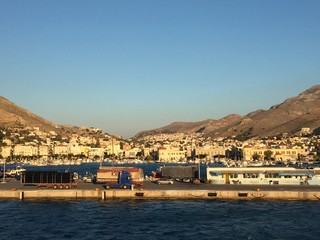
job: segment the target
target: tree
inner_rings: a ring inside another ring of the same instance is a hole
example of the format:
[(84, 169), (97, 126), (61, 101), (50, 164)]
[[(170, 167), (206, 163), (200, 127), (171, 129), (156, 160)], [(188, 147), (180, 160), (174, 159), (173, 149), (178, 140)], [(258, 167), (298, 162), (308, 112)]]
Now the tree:
[(2, 140), (5, 136), (5, 135), (0, 129), (0, 141), (2, 141)]
[(242, 150), (234, 146), (230, 149), (227, 149), (226, 152), (226, 158), (234, 160), (241, 160), (243, 158), (243, 154)]
[(317, 136), (320, 135), (320, 127), (317, 128), (313, 130), (313, 134)]
[(273, 154), (271, 150), (266, 150), (268, 151), (264, 151), (264, 158), (268, 160), (270, 160), (272, 156), (272, 154)]
[(250, 128), (243, 132), (242, 130), (241, 133), (236, 136), (235, 139), (239, 141), (245, 141), (253, 137), (252, 133), (253, 129), (251, 126)]
[(143, 151), (140, 151), (136, 153), (136, 157), (139, 158), (143, 156)]
[(252, 155), (252, 159), (255, 160), (259, 160), (260, 159), (260, 155), (257, 153), (255, 153)]
[(154, 160), (152, 159), (154, 158), (150, 155), (148, 155), (145, 160), (150, 161)]

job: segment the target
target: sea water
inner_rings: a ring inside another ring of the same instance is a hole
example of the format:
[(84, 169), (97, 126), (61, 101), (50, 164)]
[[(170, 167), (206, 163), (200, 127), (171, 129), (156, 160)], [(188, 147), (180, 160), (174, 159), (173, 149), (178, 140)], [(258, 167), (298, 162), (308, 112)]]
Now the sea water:
[(24, 201), (12, 200), (0, 200), (0, 239), (36, 239), (40, 240), (51, 239), (85, 239), (89, 240), (106, 239), (220, 239), (319, 239), (320, 233), (320, 201), (231, 201), (209, 200), (103, 200), (75, 200), (69, 201), (56, 199), (58, 200), (28, 200)]
[[(200, 200), (103, 200), (64, 200), (60, 199), (50, 200), (28, 200), (24, 201), (12, 200), (0, 200), (0, 239), (37, 239), (41, 240), (52, 239), (95, 239), (174, 239), (264, 239), (319, 239), (320, 233), (320, 201), (244, 201)], [(24, 166), (28, 170), (38, 170), (77, 171), (81, 175), (87, 172), (96, 173), (99, 163), (65, 166), (48, 166), (40, 167)], [(147, 176), (158, 168), (160, 164), (143, 164), (134, 166), (142, 168)], [(201, 175), (205, 174), (205, 166), (201, 165)]]

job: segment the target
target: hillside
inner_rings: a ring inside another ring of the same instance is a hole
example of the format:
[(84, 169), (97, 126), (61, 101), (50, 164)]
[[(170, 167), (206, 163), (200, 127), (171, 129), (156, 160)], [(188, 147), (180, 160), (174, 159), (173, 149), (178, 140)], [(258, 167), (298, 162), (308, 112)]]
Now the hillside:
[(233, 114), (218, 120), (210, 119), (202, 121), (196, 122), (174, 122), (169, 125), (157, 129), (146, 131), (141, 132), (136, 135), (135, 138), (138, 138), (143, 136), (155, 134), (160, 133), (179, 133), (177, 132), (186, 133), (193, 133), (200, 132), (206, 134), (204, 135), (209, 135), (213, 132), (219, 131), (222, 129), (226, 128), (232, 124), (238, 121), (242, 118), (241, 116), (236, 114)]
[(55, 124), (43, 118), (36, 115), (29, 111), (18, 106), (7, 99), (3, 97), (0, 96), (0, 125), (5, 126), (16, 126), (21, 125), (25, 127), (39, 127), (41, 130), (46, 131), (55, 131), (59, 130), (55, 127)]
[(0, 126), (12, 128), (17, 128), (21, 130), (28, 127), (38, 127), (42, 131), (48, 133), (51, 131), (53, 131), (63, 137), (69, 137), (73, 134), (77, 134), (84, 137), (89, 137), (87, 136), (96, 137), (101, 137), (110, 136), (109, 134), (105, 133), (100, 130), (96, 128), (91, 128), (74, 126), (70, 125), (57, 125), (41, 117), (36, 115), (29, 111), (18, 106), (12, 102), (5, 98), (0, 96)]
[(167, 126), (152, 130), (139, 133), (134, 137), (138, 137), (158, 133), (174, 133), (178, 132), (187, 133), (203, 132), (205, 136), (225, 137), (238, 136), (255, 137), (274, 136), (278, 134), (285, 133), (292, 135), (296, 134), (303, 128), (308, 128), (312, 129), (320, 127), (320, 85), (316, 85), (314, 86), (295, 97), (289, 98), (280, 104), (272, 106), (269, 110), (258, 110), (243, 116), (233, 114), (218, 120), (211, 119), (197, 122), (175, 122)]
[[(205, 136), (218, 137), (228, 137), (235, 136), (248, 138), (255, 137), (274, 136), (283, 133), (287, 133), (293, 135), (299, 132), (303, 128), (310, 128), (311, 130), (320, 127), (320, 85), (315, 85), (297, 96), (290, 98), (279, 104), (273, 106), (267, 110), (258, 110), (243, 116), (232, 114), (218, 120), (210, 119), (197, 122), (175, 122), (169, 125), (155, 129), (138, 133), (134, 138), (160, 133), (193, 133), (202, 132)], [(0, 97), (0, 126), (9, 126), (38, 127), (44, 132), (54, 131), (63, 135), (67, 135), (68, 133), (79, 132), (85, 134), (81, 128), (69, 126), (60, 126), (58, 128), (55, 124), (24, 109), (11, 102), (4, 97)]]
[(320, 126), (320, 85), (316, 85), (305, 91), (295, 97), (287, 99), (283, 103), (273, 106), (268, 110), (264, 111), (260, 111), (246, 115), (242, 119), (239, 123), (230, 127), (225, 135), (229, 135), (236, 130), (235, 133), (240, 133), (249, 129), (252, 128), (252, 136), (273, 136), (282, 133), (288, 133), (289, 135), (293, 135), (299, 132), (303, 128), (308, 128), (313, 129)]

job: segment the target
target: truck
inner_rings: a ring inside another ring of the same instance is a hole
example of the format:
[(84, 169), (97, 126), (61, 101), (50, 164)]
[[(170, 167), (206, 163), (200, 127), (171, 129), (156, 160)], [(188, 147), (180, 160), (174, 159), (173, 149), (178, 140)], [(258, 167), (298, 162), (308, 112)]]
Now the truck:
[(158, 172), (153, 172), (153, 175), (154, 179), (161, 178), (170, 178), (189, 179), (194, 179), (199, 177), (199, 166), (194, 165), (192, 166), (162, 166), (156, 171)]
[(131, 180), (131, 174), (128, 172), (124, 170), (123, 170), (118, 173), (118, 178), (116, 183), (112, 182), (108, 183), (105, 183), (104, 186), (106, 189), (115, 188), (119, 188), (126, 189), (130, 188), (134, 186)]
[(44, 187), (56, 189), (64, 189), (77, 188), (78, 184), (76, 180), (76, 176), (77, 174), (73, 172), (67, 172), (47, 171), (27, 171), (23, 173), (22, 172), (21, 181), (24, 185), (32, 185), (37, 187), (38, 188)]
[(132, 183), (138, 186), (142, 186), (144, 181), (144, 175), (143, 170), (142, 168), (132, 167), (123, 166), (119, 167), (109, 166), (101, 166), (98, 170), (96, 176), (96, 180), (95, 178), (94, 183), (100, 184), (111, 183), (117, 183), (119, 174), (121, 171), (125, 171), (130, 173), (131, 175), (131, 179)]

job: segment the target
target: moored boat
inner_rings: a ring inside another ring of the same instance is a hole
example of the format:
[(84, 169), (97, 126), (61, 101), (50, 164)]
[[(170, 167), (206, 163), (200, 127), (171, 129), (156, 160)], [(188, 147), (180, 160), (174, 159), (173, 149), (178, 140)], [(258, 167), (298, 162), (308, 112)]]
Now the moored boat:
[(6, 174), (10, 176), (19, 176), (27, 170), (23, 168), (20, 167), (22, 166), (17, 166), (16, 169), (10, 169), (12, 170), (8, 169), (6, 173)]
[(258, 184), (267, 185), (265, 184), (273, 185), (277, 184), (282, 185), (320, 185), (320, 168), (308, 169), (302, 169), (290, 167), (258, 167), (226, 168), (207, 168), (207, 180), (214, 184), (253, 184), (260, 185)]

